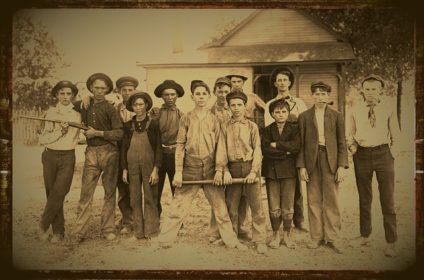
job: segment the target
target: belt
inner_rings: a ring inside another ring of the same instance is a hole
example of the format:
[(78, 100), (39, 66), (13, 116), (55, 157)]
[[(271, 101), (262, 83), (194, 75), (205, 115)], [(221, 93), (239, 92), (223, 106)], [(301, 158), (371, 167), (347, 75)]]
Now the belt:
[(172, 153), (174, 153), (176, 149), (177, 145), (178, 144), (166, 145), (162, 144), (161, 147), (163, 152)]
[(322, 151), (326, 151), (326, 146), (322, 145), (318, 145), (318, 150)]
[(45, 151), (49, 152), (64, 153), (68, 153), (76, 151), (74, 149), (68, 150), (56, 150), (45, 147)]
[(381, 145), (370, 147), (366, 147), (358, 145), (358, 149), (360, 149), (366, 151), (373, 151), (385, 149), (389, 147), (389, 145), (387, 144), (381, 144)]

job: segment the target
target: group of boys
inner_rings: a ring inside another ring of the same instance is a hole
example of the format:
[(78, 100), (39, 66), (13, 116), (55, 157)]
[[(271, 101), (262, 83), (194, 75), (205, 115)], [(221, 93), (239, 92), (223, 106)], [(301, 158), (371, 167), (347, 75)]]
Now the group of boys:
[[(202, 188), (211, 207), (210, 242), (216, 244), (222, 243), (231, 248), (246, 250), (247, 246), (238, 239), (248, 239), (247, 205), (251, 208), (252, 240), (258, 253), (265, 254), (267, 250), (266, 222), (261, 199), (261, 176), (265, 177), (270, 220), (273, 232), (269, 247), (277, 249), (282, 242), (289, 248), (297, 247), (291, 238), (292, 222), (299, 229), (306, 231), (303, 221), (303, 204), (300, 181), (306, 181), (310, 239), (307, 247), (314, 250), (324, 243), (340, 254), (343, 250), (337, 239), (341, 224), (338, 200), (339, 184), (348, 165), (347, 153), (348, 149), (353, 155), (360, 202), (360, 237), (356, 240), (360, 246), (370, 245), (371, 223), (371, 183), (373, 172), (377, 174), (387, 242), (386, 256), (396, 256), (396, 218), (393, 195), (394, 189), (394, 167), (399, 131), (396, 114), (380, 104), (385, 83), (377, 74), (366, 77), (362, 83), (364, 104), (351, 114), (347, 144), (343, 115), (329, 106), (331, 86), (321, 81), (312, 83), (310, 88), (314, 104), (309, 110), (302, 100), (291, 95), (290, 90), (294, 83), (294, 74), (284, 66), (271, 73), (271, 85), (277, 89), (277, 96), (265, 104), (256, 94), (244, 92), (242, 86), (247, 78), (241, 75), (230, 75), (216, 79), (213, 91), (218, 101), (210, 108), (208, 104), (211, 94), (209, 86), (201, 80), (192, 80), (190, 89), (195, 108), (184, 115), (176, 106), (177, 99), (184, 95), (184, 88), (173, 80), (166, 80), (155, 88), (154, 94), (164, 100), (162, 107), (151, 110), (151, 117), (158, 120), (162, 162), (158, 172), (158, 183), (151, 186), (157, 189), (156, 207), (159, 217), (162, 211), (161, 197), (167, 173), (173, 197), (168, 216), (162, 221), (160, 233), (153, 241), (160, 247), (170, 247), (174, 242), (198, 190)], [(60, 124), (47, 124), (39, 140), (45, 147), (43, 154), (43, 168), (47, 201), (39, 226), (41, 239), (49, 239), (48, 228), (52, 225), (53, 235), (49, 240), (55, 244), (64, 238), (63, 201), (70, 188), (75, 164), (75, 147), (78, 141), (78, 130), (68, 125), (68, 121), (83, 122), (88, 128), (84, 133), (87, 139), (81, 191), (74, 231), (74, 239), (79, 243), (85, 239), (91, 217), (94, 190), (101, 175), (105, 193), (101, 219), (101, 235), (108, 240), (116, 239), (115, 220), (116, 187), (119, 193), (118, 206), (123, 216), (118, 227), (121, 234), (132, 232), (134, 222), (129, 189), (120, 160), (122, 153), (123, 124), (135, 118), (127, 104), (129, 97), (137, 92), (138, 81), (130, 76), (117, 79), (116, 85), (124, 104), (112, 105), (104, 97), (113, 90), (113, 81), (104, 73), (95, 73), (88, 78), (87, 87), (93, 95), (85, 100), (71, 103), (79, 90), (69, 81), (60, 81), (51, 91), (58, 100), (57, 106), (49, 109), (46, 117), (61, 120)], [(264, 111), (266, 127), (259, 129), (261, 125), (257, 110)], [(280, 225), (283, 224), (283, 238), (280, 238)]]

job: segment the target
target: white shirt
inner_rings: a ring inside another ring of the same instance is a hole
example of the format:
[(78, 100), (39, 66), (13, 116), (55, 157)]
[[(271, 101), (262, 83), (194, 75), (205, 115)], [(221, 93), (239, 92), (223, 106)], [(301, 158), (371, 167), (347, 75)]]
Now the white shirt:
[(318, 144), (320, 145), (324, 145), (325, 147), (325, 143), (324, 124), (324, 118), (325, 108), (323, 109), (319, 109), (315, 107), (315, 117), (317, 122), (318, 136)]
[[(289, 104), (291, 109), (290, 114), (290, 118), (288, 119), (292, 119), (297, 120), (299, 114), (307, 110), (307, 106), (305, 104), (302, 99), (295, 97), (290, 95), (290, 99), (286, 100)], [(269, 107), (272, 102), (278, 99), (281, 99), (282, 97), (281, 95), (277, 95), (276, 97), (270, 100), (266, 103), (266, 108), (264, 116), (265, 126), (267, 126), (271, 124), (274, 120), (271, 115), (269, 111)]]

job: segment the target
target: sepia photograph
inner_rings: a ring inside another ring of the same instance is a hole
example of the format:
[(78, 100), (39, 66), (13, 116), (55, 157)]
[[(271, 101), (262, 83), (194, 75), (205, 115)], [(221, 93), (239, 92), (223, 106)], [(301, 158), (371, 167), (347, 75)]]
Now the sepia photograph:
[(242, 271), (301, 272), (352, 271), (402, 272), (414, 266), (417, 260), (417, 234), (416, 139), (416, 22), (411, 12), (394, 6), (331, 7), (312, 5), (275, 7), (235, 6), (216, 4), (202, 7), (98, 7), (23, 8), (15, 11), (12, 17), (9, 99), (2, 98), (2, 103), (11, 104), (11, 134), (2, 131), (2, 139), (11, 139), (11, 242), (12, 266), (19, 271), (192, 271), (233, 272)]

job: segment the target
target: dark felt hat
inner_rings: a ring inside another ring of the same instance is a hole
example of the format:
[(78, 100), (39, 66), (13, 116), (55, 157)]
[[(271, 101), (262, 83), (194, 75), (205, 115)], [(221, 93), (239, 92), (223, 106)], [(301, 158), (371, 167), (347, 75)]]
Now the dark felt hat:
[(200, 87), (205, 87), (208, 92), (210, 93), (210, 90), (208, 86), (204, 81), (200, 80), (192, 80), (191, 83), (190, 89), (193, 94), (194, 92), (194, 91), (197, 87), (202, 86)]
[(289, 113), (290, 111), (290, 105), (284, 98), (280, 98), (271, 102), (269, 106), (269, 112), (272, 117), (273, 110), (278, 106), (282, 106), (283, 104), (287, 106)]
[(225, 77), (231, 80), (232, 77), (235, 77), (240, 78), (244, 81), (246, 81), (248, 78), (242, 75), (236, 74), (228, 74), (230, 75), (226, 75)]
[(380, 81), (382, 85), (383, 88), (385, 85), (385, 83), (382, 77), (378, 75), (374, 74), (371, 74), (367, 76), (363, 79), (361, 84), (363, 85), (364, 82), (369, 80), (373, 80)]
[(315, 92), (313, 91), (317, 88), (320, 88), (325, 91), (329, 93), (331, 92), (331, 86), (324, 82), (320, 81), (313, 81), (310, 86), (311, 92)]
[(137, 79), (133, 77), (129, 76), (124, 76), (120, 78), (116, 81), (116, 87), (119, 89), (125, 86), (133, 86), (135, 89), (139, 84), (139, 83)]
[(110, 77), (103, 73), (97, 73), (93, 74), (88, 78), (86, 84), (87, 88), (91, 93), (91, 86), (95, 80), (103, 80), (106, 84), (108, 88), (108, 92), (106, 94), (110, 93), (113, 89), (113, 83)]
[(215, 87), (220, 84), (222, 84), (227, 85), (231, 87), (232, 85), (230, 79), (226, 77), (219, 77), (215, 82), (214, 87)]
[(184, 90), (182, 86), (174, 81), (175, 80), (165, 80), (160, 84), (158, 85), (154, 91), (155, 96), (160, 97), (158, 98), (162, 97), (162, 94), (163, 90), (168, 89), (173, 89), (177, 92), (178, 96), (178, 97), (182, 97), (184, 94)]
[(66, 80), (61, 80), (63, 81), (60, 81), (52, 88), (51, 93), (54, 96), (56, 96), (57, 93), (60, 89), (65, 88), (69, 88), (71, 89), (74, 96), (76, 96), (78, 92), (78, 88), (71, 82)]
[(235, 98), (242, 99), (246, 105), (247, 102), (247, 98), (248, 99), (246, 94), (241, 91), (240, 89), (236, 88), (232, 90), (231, 91), (226, 97), (227, 103), (229, 104), (231, 99), (237, 99)]
[(291, 83), (290, 84), (289, 89), (291, 89), (295, 82), (295, 78), (293, 73), (289, 68), (285, 67), (278, 67), (272, 71), (269, 82), (272, 87), (274, 86), (274, 83), (278, 74), (282, 74), (287, 75)]
[(127, 104), (126, 102), (126, 107), (129, 111), (133, 112), (133, 107), (132, 109), (133, 104), (137, 98), (142, 98), (145, 102), (147, 104), (146, 109), (146, 111), (149, 111), (152, 107), (153, 103), (152, 99), (148, 93), (140, 91), (136, 91), (136, 92), (132, 94), (129, 98)]

